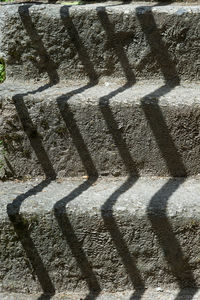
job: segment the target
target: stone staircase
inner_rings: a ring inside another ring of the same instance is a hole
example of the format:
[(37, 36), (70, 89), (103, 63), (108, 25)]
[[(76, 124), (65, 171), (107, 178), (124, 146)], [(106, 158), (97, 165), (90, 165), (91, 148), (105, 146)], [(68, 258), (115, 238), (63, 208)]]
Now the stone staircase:
[(106, 2), (86, 5), (43, 4), (33, 3), (0, 5), (0, 56), (6, 63), (6, 80), (0, 87), (0, 203), (0, 299), (86, 299), (116, 299), (145, 300), (153, 298), (157, 300), (199, 300), (200, 270), (200, 203), (199, 199), (200, 191), (199, 169), (200, 163), (200, 56), (199, 52), (200, 38), (200, 8), (198, 4), (170, 3), (130, 3)]

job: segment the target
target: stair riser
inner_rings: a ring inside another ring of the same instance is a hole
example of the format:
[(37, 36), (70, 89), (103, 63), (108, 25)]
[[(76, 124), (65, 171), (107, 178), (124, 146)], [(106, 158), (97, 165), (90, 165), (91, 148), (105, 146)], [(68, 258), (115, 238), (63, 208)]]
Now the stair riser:
[[(64, 182), (60, 184), (53, 183), (50, 187), (39, 185), (34, 189), (32, 184), (13, 184), (12, 188), (8, 185), (2, 190), (7, 193), (1, 197), (2, 208), (0, 225), (1, 231), (1, 241), (0, 245), (1, 257), (0, 263), (1, 277), (1, 291), (30, 292), (44, 291), (53, 293), (54, 288), (57, 292), (66, 291), (83, 291), (89, 289), (100, 293), (100, 290), (115, 291), (156, 286), (164, 288), (175, 288), (196, 287), (200, 286), (199, 261), (199, 241), (200, 225), (198, 200), (195, 196), (199, 190), (199, 184), (188, 183), (182, 188), (183, 181), (161, 180), (157, 182), (144, 180), (122, 181), (117, 183), (109, 182), (95, 185), (94, 181), (77, 184)], [(25, 192), (30, 189), (30, 194), (38, 196), (29, 197)], [(191, 201), (189, 206), (188, 199), (189, 195)], [(14, 201), (9, 205), (11, 197)]]
[(1, 36), (0, 51), (6, 62), (8, 79), (25, 81), (30, 80), (50, 80), (54, 81), (71, 79), (84, 78), (94, 81), (101, 77), (122, 78), (126, 81), (134, 82), (143, 79), (163, 78), (167, 80), (200, 80), (199, 60), (200, 12), (199, 6), (184, 6), (180, 5), (172, 6), (168, 5), (159, 7), (140, 5), (103, 6), (99, 4), (73, 7), (58, 5), (40, 5), (26, 4), (24, 5), (1, 6)]
[[(123, 88), (126, 90), (120, 93), (120, 88), (112, 89), (108, 87), (99, 87), (86, 88), (85, 92), (81, 92), (84, 87), (73, 87), (61, 96), (57, 97), (51, 94), (57, 93), (56, 88), (49, 91), (49, 95), (23, 96), (19, 94), (13, 98), (3, 92), (2, 101), (0, 136), (4, 143), (3, 153), (5, 158), (6, 174), (1, 168), (2, 176), (22, 177), (42, 175), (63, 177), (70, 176), (95, 175), (109, 175), (118, 176), (130, 174), (135, 176), (144, 175), (175, 176), (198, 175), (200, 170), (200, 139), (199, 135), (200, 129), (200, 114), (199, 91), (192, 96), (195, 90), (184, 88), (181, 93), (176, 89), (168, 96), (162, 97), (155, 93), (148, 93), (143, 86), (135, 88)], [(138, 90), (143, 92), (144, 97), (138, 95)]]

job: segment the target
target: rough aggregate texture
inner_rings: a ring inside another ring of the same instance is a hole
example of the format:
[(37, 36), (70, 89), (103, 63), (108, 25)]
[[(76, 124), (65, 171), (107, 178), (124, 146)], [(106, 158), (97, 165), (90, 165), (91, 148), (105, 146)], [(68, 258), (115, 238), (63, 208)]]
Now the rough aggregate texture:
[[(177, 87), (158, 84), (143, 83), (142, 85), (124, 86), (107, 83), (95, 86), (85, 85), (70, 85), (66, 86), (56, 85), (51, 87), (27, 86), (16, 86), (12, 88), (8, 83), (0, 86), (0, 140), (4, 141), (1, 147), (2, 159), (1, 178), (20, 178), (30, 176), (46, 175), (48, 177), (84, 176), (83, 175), (119, 176), (128, 174), (136, 176), (142, 175), (177, 176), (196, 175), (200, 173), (200, 135), (200, 92), (199, 85), (193, 84), (185, 84)], [(45, 89), (41, 92), (37, 91)]]
[(93, 294), (90, 298), (86, 293), (69, 293), (71, 292), (63, 293), (56, 293), (56, 295), (48, 296), (42, 298), (40, 294), (27, 294), (5, 293), (0, 293), (1, 300), (38, 300), (38, 298), (44, 300), (78, 300), (85, 299), (86, 296), (88, 300), (93, 300), (94, 298), (98, 300), (148, 300), (152, 299), (157, 300), (186, 300), (190, 299), (194, 300), (198, 300), (200, 295), (199, 290), (186, 289), (181, 291), (177, 290), (169, 290), (165, 289), (165, 290), (159, 288), (155, 289), (149, 288), (143, 291), (129, 291), (109, 293), (107, 292), (103, 292), (96, 297)]
[(0, 26), (1, 35), (0, 42), (0, 52), (6, 63), (8, 79), (25, 81), (30, 80), (50, 80), (54, 82), (63, 81), (69, 79), (86, 78), (94, 82), (102, 77), (121, 78), (130, 82), (134, 82), (140, 79), (164, 78), (166, 81), (171, 80), (178, 82), (182, 80), (199, 80), (200, 73), (199, 64), (200, 20), (199, 15), (200, 11), (199, 6), (179, 5), (131, 4), (122, 5), (110, 4), (97, 4), (77, 6), (57, 5), (39, 5), (31, 3), (27, 4), (6, 5), (1, 7)]
[(117, 180), (110, 179), (97, 181), (93, 179), (82, 181), (78, 179), (56, 182), (45, 181), (11, 182), (0, 183), (0, 275), (0, 291), (27, 293), (41, 292), (50, 293), (68, 291), (89, 291), (98, 295), (101, 291), (117, 292), (137, 288), (143, 289), (149, 287), (176, 288), (183, 289), (189, 287), (197, 288), (200, 283), (199, 265), (200, 261), (200, 247), (199, 243), (200, 225), (200, 210), (199, 201), (200, 187), (198, 178), (185, 180), (181, 179), (135, 178), (121, 178)]

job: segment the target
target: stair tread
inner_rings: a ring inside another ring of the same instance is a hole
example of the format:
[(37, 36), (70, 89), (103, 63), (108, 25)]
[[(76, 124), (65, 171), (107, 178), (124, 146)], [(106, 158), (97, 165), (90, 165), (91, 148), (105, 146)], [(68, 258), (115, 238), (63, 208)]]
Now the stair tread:
[(144, 98), (155, 99), (159, 100), (161, 104), (164, 99), (164, 103), (168, 102), (169, 105), (183, 104), (187, 105), (199, 103), (200, 99), (200, 87), (199, 83), (183, 83), (180, 85), (174, 86), (169, 84), (165, 84), (161, 81), (155, 82), (143, 81), (131, 86), (126, 84), (119, 84), (119, 82), (108, 82), (110, 81), (95, 85), (79, 82), (73, 84), (69, 82), (65, 84), (58, 84), (51, 86), (45, 84), (41, 86), (36, 84), (23, 84), (19, 83), (15, 84), (7, 83), (0, 85), (0, 99), (16, 97), (23, 98), (31, 97), (31, 99), (38, 99), (42, 97), (48, 97), (44, 99), (58, 100), (62, 98), (68, 98), (70, 104), (70, 98), (74, 102), (75, 97), (77, 102), (88, 104), (94, 103), (100, 99), (104, 98), (111, 101), (122, 101), (125, 103), (136, 101)]
[[(152, 288), (148, 288), (144, 292), (136, 291), (138, 292), (133, 291), (129, 291), (117, 292), (110, 293), (106, 292), (100, 293), (100, 295), (96, 297), (86, 298), (89, 300), (95, 299), (98, 300), (148, 300), (152, 299), (159, 300), (198, 300), (200, 295), (200, 290), (185, 289), (179, 295), (179, 290), (173, 289), (168, 290), (166, 289)], [(1, 300), (35, 300), (39, 299), (40, 294), (28, 294), (6, 293), (0, 293)], [(77, 293), (64, 292), (54, 295), (49, 298), (47, 297), (43, 299), (62, 300), (78, 300), (85, 299), (86, 293), (82, 292), (83, 293)]]
[[(20, 211), (23, 213), (41, 213), (51, 211), (55, 205), (62, 205), (64, 202), (67, 210), (79, 213), (87, 212), (90, 214), (95, 214), (101, 211), (113, 211), (118, 214), (125, 213), (130, 213), (137, 216), (144, 215), (148, 212), (160, 215), (176, 216), (200, 218), (200, 204), (199, 200), (200, 190), (200, 177), (182, 179), (184, 178), (163, 178), (157, 177), (125, 178), (121, 178), (115, 179), (111, 178), (102, 178), (97, 180), (91, 179), (86, 180), (78, 178), (74, 179), (68, 179), (50, 182), (37, 179), (23, 182), (15, 181), (0, 182), (0, 194), (1, 216), (5, 216), (6, 212), (6, 204), (13, 202), (13, 204), (25, 199), (22, 203)], [(15, 213), (15, 204), (12, 209)]]

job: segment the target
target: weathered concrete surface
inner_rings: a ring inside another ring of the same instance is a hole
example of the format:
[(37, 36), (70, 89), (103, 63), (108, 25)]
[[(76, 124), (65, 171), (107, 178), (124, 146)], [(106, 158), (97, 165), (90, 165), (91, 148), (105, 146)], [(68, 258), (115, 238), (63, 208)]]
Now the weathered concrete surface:
[(200, 295), (200, 291), (195, 291), (195, 296), (193, 290), (185, 290), (181, 292), (181, 296), (179, 293), (179, 290), (163, 290), (159, 291), (156, 289), (149, 288), (142, 292), (129, 291), (121, 292), (108, 293), (102, 292), (98, 297), (92, 296), (89, 298), (86, 293), (60, 293), (50, 297), (46, 296), (41, 297), (41, 295), (39, 294), (32, 295), (28, 294), (4, 293), (0, 293), (1, 300), (39, 300), (37, 299), (46, 300), (79, 300), (84, 299), (93, 300), (95, 299), (100, 300), (148, 300), (152, 299), (157, 300), (199, 300)]
[(0, 48), (1, 56), (5, 58), (7, 69), (7, 78), (15, 80), (49, 80), (53, 81), (82, 78), (86, 78), (94, 82), (100, 77), (116, 77), (133, 82), (139, 79), (163, 78), (168, 81), (173, 79), (177, 82), (183, 79), (196, 80), (200, 79), (199, 55), (200, 33), (200, 6), (178, 5), (136, 4), (123, 5), (107, 4), (96, 4), (76, 6), (24, 4), (2, 6), (0, 12)]
[(131, 179), (121, 178), (117, 180), (109, 179), (96, 181), (92, 179), (84, 182), (80, 180), (71, 180), (60, 182), (35, 181), (27, 182), (10, 182), (0, 183), (0, 275), (0, 291), (33, 293), (42, 291), (50, 293), (68, 291), (83, 292), (89, 290), (97, 295), (102, 291), (114, 292), (137, 288), (143, 289), (148, 287), (175, 288), (183, 289), (187, 287), (197, 288), (200, 284), (200, 203), (199, 199), (200, 191), (200, 180), (197, 178), (185, 180), (181, 179), (161, 179), (151, 178)]
[(177, 87), (146, 83), (130, 86), (105, 83), (95, 86), (70, 84), (65, 87), (58, 85), (50, 87), (28, 86), (18, 86), (12, 87), (8, 84), (0, 85), (0, 140), (4, 142), (4, 146), (0, 145), (2, 154), (1, 163), (1, 178), (45, 175), (52, 177), (58, 177), (90, 175), (109, 175), (118, 176), (129, 174), (136, 176), (141, 175), (177, 176), (196, 175), (200, 173), (200, 86), (193, 84), (185, 84)]

